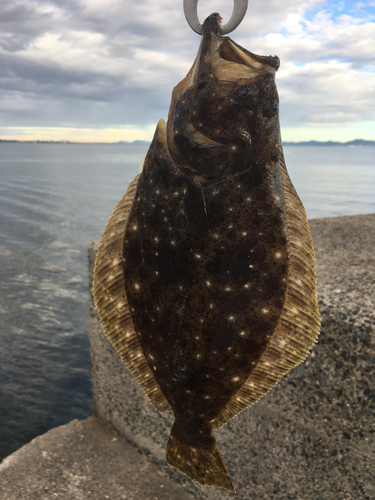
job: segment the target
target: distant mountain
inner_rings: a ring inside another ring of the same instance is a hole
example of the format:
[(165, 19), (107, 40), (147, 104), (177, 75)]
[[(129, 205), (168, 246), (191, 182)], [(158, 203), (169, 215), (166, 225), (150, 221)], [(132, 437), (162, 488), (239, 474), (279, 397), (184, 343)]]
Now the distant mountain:
[(107, 143), (110, 144), (129, 145), (145, 145), (150, 144), (150, 141), (138, 140), (136, 140), (131, 142), (125, 141), (119, 141), (115, 143)]
[(326, 142), (315, 141), (295, 142), (283, 142), (283, 146), (371, 146), (375, 147), (375, 141), (368, 141), (360, 139), (355, 140), (347, 142), (324, 141)]

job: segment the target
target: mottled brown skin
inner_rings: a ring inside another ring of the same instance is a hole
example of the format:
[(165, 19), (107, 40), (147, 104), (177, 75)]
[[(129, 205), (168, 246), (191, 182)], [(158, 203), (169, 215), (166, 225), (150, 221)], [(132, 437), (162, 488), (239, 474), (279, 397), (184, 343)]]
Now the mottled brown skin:
[[(213, 439), (211, 423), (246, 380), (268, 343), (280, 315), (286, 293), (287, 258), (284, 204), (278, 159), (279, 130), (278, 119), (278, 97), (273, 74), (261, 74), (247, 81), (223, 82), (214, 77), (208, 63), (202, 62), (194, 83), (175, 105), (173, 123), (174, 149), (168, 150), (157, 132), (146, 158), (129, 217), (123, 246), (125, 287), (135, 331), (144, 354), (159, 386), (174, 412), (176, 421), (171, 433), (179, 442), (191, 446), (211, 446)], [(191, 127), (218, 144), (197, 142), (188, 135)], [(211, 31), (204, 31), (201, 59), (205, 57), (204, 43), (209, 43), (215, 19), (210, 16)], [(235, 61), (236, 55), (222, 44), (222, 55)], [(279, 65), (273, 57), (269, 64)]]
[(274, 77), (279, 65), (279, 58), (254, 55), (228, 38), (219, 36), (219, 14), (213, 14), (206, 20), (198, 56), (188, 74), (173, 90), (167, 126), (160, 120), (140, 175), (135, 178), (111, 214), (98, 247), (94, 272), (93, 294), (101, 323), (108, 338), (157, 411), (173, 410), (176, 419), (167, 444), (166, 457), (168, 463), (202, 485), (213, 485), (235, 491), (212, 432), (264, 396), (286, 373), (305, 359), (319, 336), (320, 319), (318, 310), (314, 251), (305, 210), (289, 178), (283, 157), (278, 120), (278, 98)]

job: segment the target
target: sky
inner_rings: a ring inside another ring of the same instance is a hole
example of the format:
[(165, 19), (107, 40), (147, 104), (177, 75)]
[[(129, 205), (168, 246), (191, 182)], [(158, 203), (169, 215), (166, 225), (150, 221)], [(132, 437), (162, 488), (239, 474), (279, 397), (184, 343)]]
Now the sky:
[[(189, 71), (199, 47), (200, 36), (193, 32), (185, 20), (182, 0), (0, 0), (0, 139), (106, 142), (151, 140), (158, 120), (167, 118), (172, 89)], [(282, 62), (276, 78), (280, 99), (280, 118), (283, 141), (327, 140), (344, 141), (359, 139), (375, 140), (375, 0), (250, 0), (247, 14), (238, 28), (228, 36), (247, 49), (260, 55), (278, 55)], [(220, 12), (224, 25), (229, 19), (233, 6), (233, 0), (199, 0), (198, 13), (201, 24), (211, 12)]]

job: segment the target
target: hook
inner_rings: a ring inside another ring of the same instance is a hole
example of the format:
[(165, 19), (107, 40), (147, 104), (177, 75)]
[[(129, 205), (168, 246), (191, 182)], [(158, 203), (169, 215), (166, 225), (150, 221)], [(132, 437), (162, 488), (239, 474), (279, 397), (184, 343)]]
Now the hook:
[[(220, 30), (221, 34), (225, 35), (233, 31), (241, 22), (245, 16), (248, 5), (248, 0), (234, 0), (234, 7), (232, 15), (228, 23), (221, 27)], [(201, 36), (203, 32), (203, 28), (199, 21), (197, 13), (197, 6), (198, 0), (184, 0), (184, 12), (188, 23), (193, 30)]]

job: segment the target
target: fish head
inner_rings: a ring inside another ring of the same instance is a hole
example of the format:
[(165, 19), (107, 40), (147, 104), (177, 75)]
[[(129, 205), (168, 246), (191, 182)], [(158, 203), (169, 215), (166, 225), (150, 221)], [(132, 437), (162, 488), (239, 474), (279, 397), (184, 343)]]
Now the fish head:
[(168, 148), (177, 169), (203, 184), (216, 182), (227, 176), (252, 167), (255, 162), (265, 164), (275, 159), (275, 152), (281, 143), (279, 120), (279, 99), (275, 81), (275, 74), (279, 66), (279, 58), (275, 56), (258, 56), (241, 47), (228, 37), (220, 35), (221, 16), (215, 12), (204, 21), (202, 39), (195, 62), (187, 75), (173, 90), (167, 125), (167, 136)]

